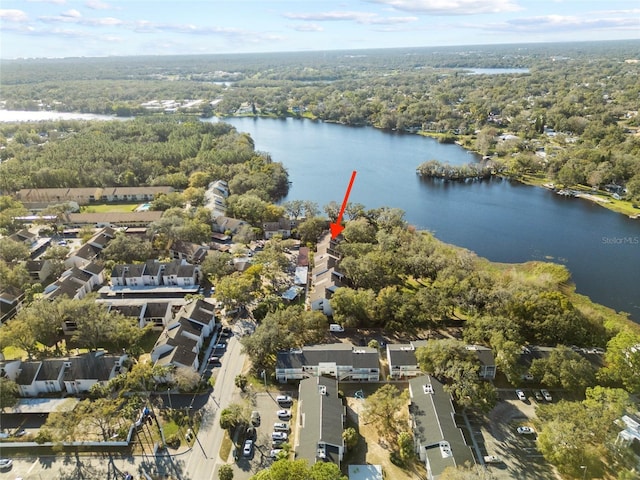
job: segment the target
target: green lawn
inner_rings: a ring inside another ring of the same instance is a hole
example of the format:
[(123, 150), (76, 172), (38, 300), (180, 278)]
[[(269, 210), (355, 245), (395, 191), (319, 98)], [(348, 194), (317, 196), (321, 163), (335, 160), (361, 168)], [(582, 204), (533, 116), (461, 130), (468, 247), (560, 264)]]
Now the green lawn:
[(95, 213), (118, 212), (133, 212), (141, 203), (118, 203), (116, 204), (110, 203), (106, 204), (92, 204), (81, 208), (81, 213)]

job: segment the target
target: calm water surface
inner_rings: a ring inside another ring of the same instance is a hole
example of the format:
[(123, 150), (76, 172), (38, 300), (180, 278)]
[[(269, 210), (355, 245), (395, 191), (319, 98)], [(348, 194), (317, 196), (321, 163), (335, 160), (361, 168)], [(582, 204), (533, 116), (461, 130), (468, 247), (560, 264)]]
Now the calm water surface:
[(415, 169), (421, 162), (432, 159), (458, 164), (472, 161), (477, 157), (455, 145), (442, 145), (431, 139), (414, 135), (394, 134), (371, 128), (356, 128), (304, 120), (234, 118), (225, 120), (241, 131), (250, 133), (256, 144), (256, 149), (268, 152), (288, 169), (292, 185), (287, 199), (309, 199), (322, 206), (333, 200), (341, 204), (352, 170), (358, 172), (350, 197), (350, 201), (362, 203), (368, 208), (388, 206), (404, 209), (408, 222), (431, 231), (441, 240), (467, 248), (495, 262), (522, 262), (530, 260), (549, 260), (566, 265), (570, 270), (578, 291), (598, 302), (629, 313), (640, 322), (640, 222), (612, 212), (584, 200), (560, 197), (547, 190), (499, 180), (463, 184), (424, 180), (415, 174)]

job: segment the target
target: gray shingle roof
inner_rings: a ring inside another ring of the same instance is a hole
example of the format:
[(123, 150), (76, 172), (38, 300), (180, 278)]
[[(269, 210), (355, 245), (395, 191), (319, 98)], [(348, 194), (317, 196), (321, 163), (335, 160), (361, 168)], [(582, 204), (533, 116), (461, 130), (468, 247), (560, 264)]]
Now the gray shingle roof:
[(302, 366), (317, 365), (324, 362), (333, 363), (337, 365), (347, 365), (356, 368), (379, 368), (379, 356), (377, 350), (369, 347), (357, 347), (344, 343), (335, 343), (333, 344), (326, 344), (305, 346), (300, 350), (278, 352), (277, 356), (276, 365), (276, 369), (286, 369), (301, 368)]
[[(300, 412), (302, 423), (297, 454), (300, 458), (305, 458), (312, 464), (319, 460), (329, 460), (340, 465), (338, 447), (344, 446), (342, 436), (344, 407), (341, 400), (338, 396), (338, 383), (336, 379), (324, 377), (314, 377), (301, 380), (299, 387)], [(325, 459), (318, 456), (318, 447), (320, 442), (336, 448), (324, 450)]]
[[(433, 476), (438, 477), (446, 467), (461, 466), (468, 462), (471, 466), (476, 463), (470, 448), (466, 443), (461, 431), (455, 423), (454, 416), (455, 411), (449, 394), (445, 392), (443, 384), (433, 377), (426, 375), (409, 380), (409, 385), (411, 397), (411, 405), (410, 410), (414, 424), (414, 436), (424, 450), (428, 461), (428, 466)], [(424, 390), (426, 385), (430, 385), (430, 389)]]

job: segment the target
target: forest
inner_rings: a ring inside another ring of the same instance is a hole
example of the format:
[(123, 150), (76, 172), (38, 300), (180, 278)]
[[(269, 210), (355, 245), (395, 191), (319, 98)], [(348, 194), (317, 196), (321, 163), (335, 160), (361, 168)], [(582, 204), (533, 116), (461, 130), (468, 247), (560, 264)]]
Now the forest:
[[(588, 43), (484, 46), (239, 55), (113, 58), (2, 61), (1, 103), (6, 109), (50, 110), (138, 116), (158, 112), (144, 107), (143, 102), (166, 100), (178, 101), (177, 111), (205, 116), (237, 114), (304, 117), (350, 125), (369, 125), (384, 129), (415, 132), (436, 136), (443, 141), (454, 141), (483, 155), (490, 155), (511, 177), (522, 178), (534, 175), (568, 186), (582, 185), (601, 190), (610, 185), (626, 188), (626, 199), (635, 204), (640, 200), (640, 147), (638, 106), (638, 41)], [(502, 75), (474, 74), (477, 68), (517, 69)]]

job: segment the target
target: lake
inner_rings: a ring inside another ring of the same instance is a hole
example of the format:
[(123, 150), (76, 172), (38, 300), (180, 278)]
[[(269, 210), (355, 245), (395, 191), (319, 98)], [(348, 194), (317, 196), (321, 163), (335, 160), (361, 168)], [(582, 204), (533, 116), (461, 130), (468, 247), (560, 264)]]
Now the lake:
[[(431, 231), (442, 241), (464, 247), (495, 262), (517, 263), (532, 260), (547, 260), (566, 265), (570, 270), (578, 292), (587, 295), (597, 302), (628, 313), (636, 322), (640, 322), (640, 221), (607, 210), (585, 200), (562, 197), (544, 189), (498, 179), (464, 184), (422, 179), (414, 171), (422, 161), (433, 159), (457, 165), (473, 161), (479, 157), (455, 145), (440, 144), (433, 139), (414, 135), (387, 132), (369, 127), (348, 127), (335, 124), (292, 119), (263, 119), (244, 117), (223, 120), (252, 136), (258, 150), (265, 151), (287, 168), (292, 184), (287, 199), (313, 200), (321, 207), (333, 200), (341, 204), (352, 170), (358, 171), (349, 201), (362, 203), (368, 208), (385, 206), (402, 208), (406, 213), (406, 219), (419, 228)], [(116, 118), (101, 115), (63, 114), (56, 112), (16, 112), (0, 110), (0, 121), (28, 121), (66, 118), (112, 120)]]
[(640, 221), (612, 212), (585, 200), (561, 197), (548, 190), (499, 179), (465, 184), (422, 179), (414, 171), (421, 162), (432, 159), (457, 164), (473, 161), (477, 157), (458, 146), (441, 144), (432, 139), (410, 134), (391, 133), (368, 127), (355, 128), (328, 123), (291, 119), (261, 119), (244, 117), (225, 119), (239, 130), (251, 134), (257, 149), (270, 153), (273, 159), (283, 163), (288, 170), (292, 184), (287, 199), (305, 199), (317, 202), (320, 207), (333, 200), (341, 204), (352, 170), (358, 171), (349, 201), (362, 203), (368, 208), (386, 206), (402, 208), (409, 222), (422, 229), (431, 230), (440, 240), (467, 248), (493, 261), (513, 263), (534, 260), (547, 260), (567, 265), (578, 291), (605, 305), (630, 313), (634, 321), (640, 321)]

